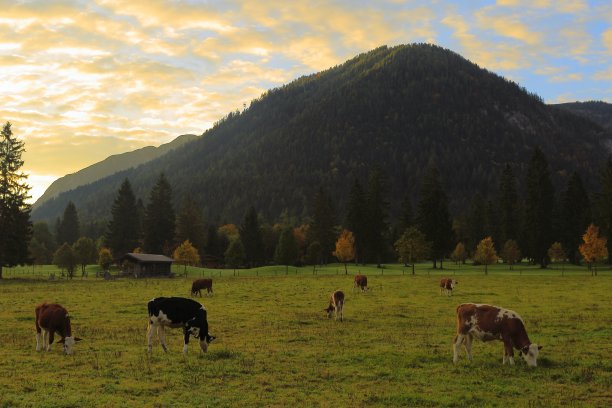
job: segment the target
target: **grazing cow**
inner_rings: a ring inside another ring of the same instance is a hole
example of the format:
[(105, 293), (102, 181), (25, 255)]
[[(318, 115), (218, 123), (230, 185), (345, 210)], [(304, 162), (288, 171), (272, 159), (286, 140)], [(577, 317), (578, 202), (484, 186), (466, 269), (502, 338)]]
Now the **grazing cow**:
[(197, 293), (198, 294), (202, 297), (201, 291), (202, 289), (206, 289), (207, 291), (207, 295), (211, 295), (213, 294), (212, 283), (212, 279), (207, 278), (203, 279), (198, 279), (192, 282), (191, 295), (195, 297)]
[(208, 346), (215, 338), (208, 333), (207, 311), (200, 303), (190, 299), (177, 297), (160, 297), (155, 298), (148, 302), (148, 312), (149, 318), (148, 333), (148, 351), (152, 352), (152, 339), (154, 330), (157, 329), (160, 342), (164, 352), (168, 351), (165, 339), (165, 328), (183, 328), (184, 338), (184, 342), (183, 353), (186, 354), (190, 335), (198, 339), (200, 343), (200, 347), (203, 352), (207, 352)]
[(440, 295), (442, 295), (443, 291), (449, 296), (451, 296), (454, 288), (458, 283), (459, 282), (455, 280), (450, 278), (442, 278), (440, 282)]
[(462, 304), (457, 307), (457, 334), (455, 338), (453, 347), (454, 353), (453, 362), (457, 363), (461, 346), (464, 341), (468, 359), (472, 362), (471, 345), (474, 337), (483, 341), (500, 340), (504, 343), (503, 365), (508, 361), (510, 365), (514, 365), (514, 347), (518, 350), (529, 366), (537, 366), (537, 357), (542, 346), (530, 342), (522, 318), (514, 311), (495, 306), (469, 303), (471, 304)]
[(67, 310), (62, 306), (58, 304), (53, 304), (43, 303), (36, 306), (35, 311), (36, 343), (36, 351), (41, 351), (41, 333), (42, 335), (42, 348), (49, 352), (54, 339), (54, 334), (57, 332), (61, 338), (58, 342), (63, 344), (63, 353), (72, 355), (74, 343), (82, 339), (72, 336), (70, 317)]
[(335, 314), (335, 320), (338, 320), (339, 317), (341, 322), (343, 319), (343, 308), (345, 300), (345, 296), (343, 292), (337, 289), (331, 296), (329, 306), (323, 311), (326, 311), (328, 315), (328, 318), (331, 318), (333, 313)]
[(354, 285), (353, 289), (358, 288), (362, 290), (360, 291), (367, 291), (368, 289), (367, 280), (367, 276), (359, 274), (354, 277)]

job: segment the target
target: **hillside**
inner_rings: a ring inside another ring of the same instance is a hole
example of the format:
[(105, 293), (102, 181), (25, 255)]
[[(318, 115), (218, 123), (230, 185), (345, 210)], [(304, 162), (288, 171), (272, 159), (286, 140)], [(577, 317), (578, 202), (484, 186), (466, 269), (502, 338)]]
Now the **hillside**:
[(298, 79), (287, 85), (271, 90), (252, 102), (246, 111), (231, 113), (187, 147), (178, 148), (153, 161), (63, 194), (39, 207), (33, 213), (33, 218), (51, 220), (60, 215), (69, 199), (75, 203), (83, 220), (108, 218), (112, 202), (123, 179), (129, 177), (137, 196), (147, 200), (151, 186), (163, 171), (173, 185), (175, 204), (189, 193), (201, 204), (208, 219), (224, 222), (239, 222), (249, 206), (254, 205), (268, 220), (275, 221), (282, 212), (300, 217), (305, 215), (315, 191), (321, 186), (331, 192), (338, 208), (342, 210), (354, 177), (365, 181), (369, 171), (377, 165), (388, 175), (391, 210), (395, 211), (407, 192), (416, 201), (421, 177), (429, 166), (435, 165), (439, 168), (455, 213), (465, 208), (476, 191), (486, 194), (497, 190), (499, 171), (505, 163), (511, 163), (518, 177), (522, 178), (534, 147), (538, 146), (547, 154), (557, 185), (573, 170), (579, 171), (587, 182), (595, 183), (599, 169), (609, 152), (602, 147), (612, 138), (601, 127), (586, 119), (544, 104), (541, 99), (517, 85), (473, 64), (454, 52), (433, 45), (406, 45), (389, 48), (382, 47), (356, 57), (337, 67)]
[(194, 140), (199, 136), (186, 134), (177, 137), (169, 143), (163, 144), (158, 147), (149, 146), (129, 152), (110, 156), (104, 160), (87, 167), (75, 173), (69, 174), (54, 181), (47, 189), (44, 193), (33, 205), (34, 209), (40, 206), (44, 203), (60, 194), (76, 188), (104, 178), (117, 172), (125, 170), (153, 160), (184, 144)]
[(552, 105), (557, 107), (587, 118), (605, 128), (612, 130), (612, 104), (607, 103), (600, 101), (589, 101), (587, 102), (579, 102), (567, 103)]

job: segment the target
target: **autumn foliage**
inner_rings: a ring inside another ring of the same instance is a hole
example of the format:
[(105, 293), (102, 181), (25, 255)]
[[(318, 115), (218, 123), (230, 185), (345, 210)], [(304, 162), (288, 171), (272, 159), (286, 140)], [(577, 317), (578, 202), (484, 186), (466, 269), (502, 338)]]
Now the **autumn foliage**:
[(492, 237), (489, 236), (485, 238), (478, 244), (474, 258), (474, 260), (480, 263), (485, 265), (485, 274), (488, 274), (488, 265), (495, 263), (499, 260), (495, 249)]
[(352, 232), (345, 229), (340, 235), (336, 243), (336, 249), (333, 254), (339, 261), (345, 263), (345, 273), (349, 273), (347, 271), (346, 263), (354, 259), (355, 257), (355, 239)]
[(583, 236), (584, 243), (580, 245), (579, 249), (586, 262), (587, 262), (591, 271), (596, 274), (592, 267), (594, 263), (602, 260), (608, 256), (607, 243), (607, 238), (603, 237), (599, 237), (599, 228), (593, 224), (590, 224)]

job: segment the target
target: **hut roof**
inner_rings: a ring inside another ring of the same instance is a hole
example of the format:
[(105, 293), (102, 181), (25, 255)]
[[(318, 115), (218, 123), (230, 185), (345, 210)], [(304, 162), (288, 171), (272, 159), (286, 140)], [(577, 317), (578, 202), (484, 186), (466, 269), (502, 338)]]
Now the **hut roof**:
[(133, 253), (127, 253), (122, 259), (127, 259), (135, 261), (139, 263), (146, 263), (150, 262), (159, 263), (171, 263), (175, 261), (173, 259), (163, 255), (155, 254)]

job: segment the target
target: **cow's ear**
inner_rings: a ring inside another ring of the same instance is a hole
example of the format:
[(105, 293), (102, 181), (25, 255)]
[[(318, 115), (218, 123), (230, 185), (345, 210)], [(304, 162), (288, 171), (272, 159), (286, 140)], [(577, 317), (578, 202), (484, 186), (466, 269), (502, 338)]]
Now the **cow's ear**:
[(538, 348), (538, 350), (540, 350), (544, 347), (540, 345), (539, 345)]
[(78, 342), (82, 340), (81, 338), (77, 337), (75, 337), (75, 342)]

